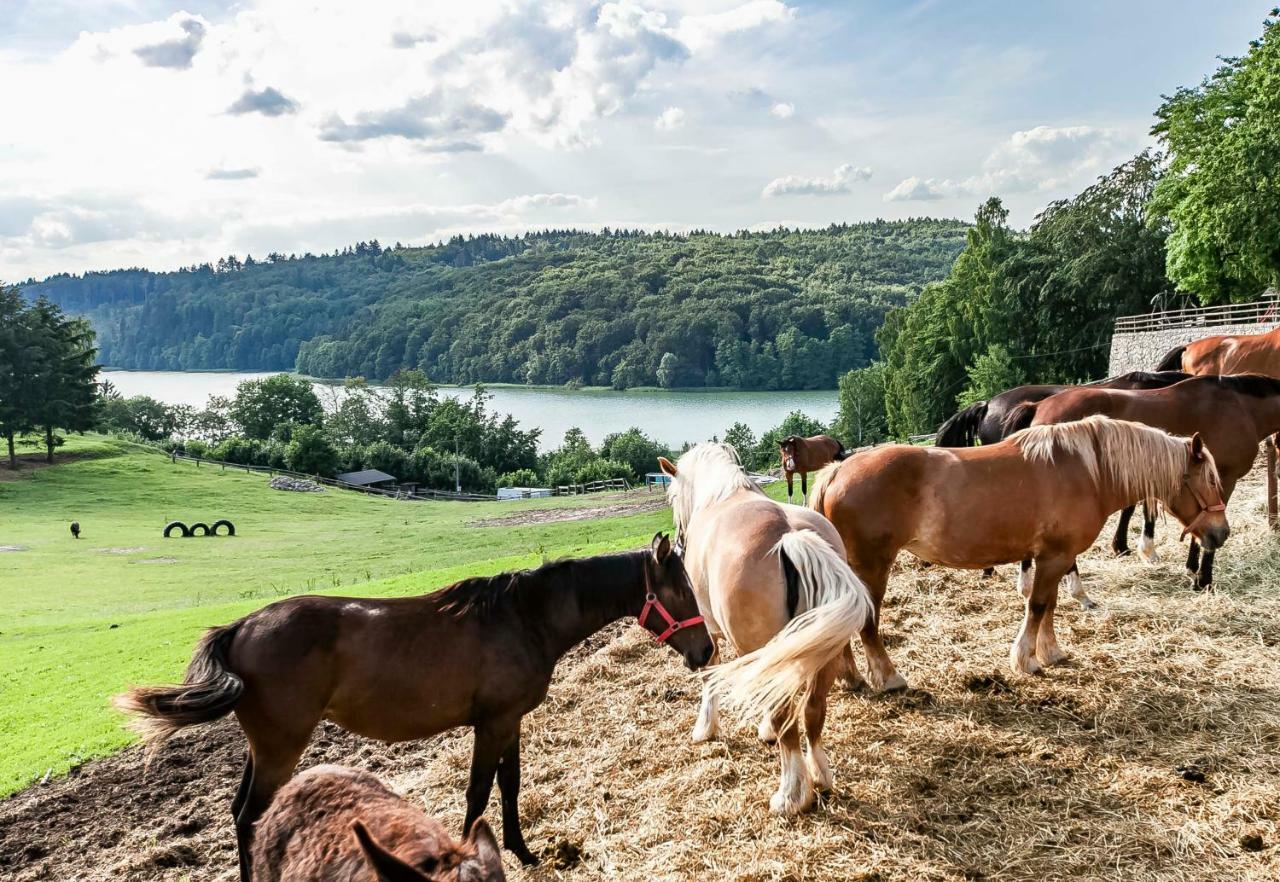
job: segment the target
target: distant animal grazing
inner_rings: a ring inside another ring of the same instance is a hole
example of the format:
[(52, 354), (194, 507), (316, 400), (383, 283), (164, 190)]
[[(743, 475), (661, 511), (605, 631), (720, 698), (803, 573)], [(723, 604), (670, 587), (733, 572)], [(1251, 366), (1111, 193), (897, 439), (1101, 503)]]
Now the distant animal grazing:
[(81, 530), (78, 522), (74, 521), (70, 525), (70, 531), (74, 539), (79, 539)]
[[(1229, 535), (1214, 462), (1199, 438), (1175, 438), (1156, 428), (1097, 416), (1077, 423), (1030, 428), (994, 445), (955, 449), (895, 445), (876, 448), (822, 471), (817, 478), (809, 506), (829, 518), (841, 534), (853, 569), (869, 587), (878, 612), (885, 593), (890, 569), (901, 549), (943, 566), (977, 569), (1032, 558), (1035, 562), (1034, 584), (1027, 597), (1023, 626), (1011, 650), (1011, 666), (1019, 672), (1034, 673), (1065, 658), (1052, 631), (1058, 584), (1080, 554), (1091, 545), (1109, 515), (1135, 500), (1153, 495), (1209, 547), (1217, 548)], [(895, 672), (877, 632), (878, 616), (872, 616), (863, 634), (869, 665), (887, 675)]]
[(800, 473), (802, 486), (802, 496), (807, 497), (807, 475), (811, 472), (816, 472), (831, 462), (837, 460), (842, 460), (848, 455), (840, 441), (828, 435), (823, 434), (809, 437), (803, 437), (794, 435), (784, 438), (779, 444), (782, 466), (787, 483), (788, 501), (792, 500), (794, 475)]
[(463, 842), (453, 841), (440, 823), (389, 790), (372, 773), (333, 765), (321, 765), (302, 772), (281, 788), (257, 825), (253, 846), (253, 877), (260, 882), (496, 882), (506, 882), (498, 845), (487, 822), (479, 819)]
[[(1280, 430), (1280, 380), (1253, 374), (1195, 377), (1161, 390), (1127, 391), (1080, 388), (1024, 408), (1012, 416), (1023, 426), (1062, 423), (1097, 414), (1138, 421), (1178, 434), (1199, 433), (1215, 459), (1222, 484), (1222, 500), (1229, 501), (1237, 482), (1252, 469), (1260, 441)], [(1210, 587), (1215, 550), (1205, 545), (1203, 557), (1193, 537), (1187, 560), (1187, 569), (1196, 576), (1196, 589)], [(1145, 529), (1154, 531), (1154, 519), (1149, 519)]]
[[(978, 402), (956, 413), (938, 428), (935, 447), (971, 447), (978, 443), (994, 445), (1009, 435), (1003, 424), (1011, 410), (1020, 404), (1040, 401), (1076, 386), (1064, 384), (1053, 385), (1024, 385), (1000, 393), (987, 401)], [(1086, 385), (1090, 388), (1136, 389), (1161, 388), (1188, 378), (1189, 374), (1174, 370), (1155, 373), (1137, 371)]]
[(1160, 361), (1157, 370), (1181, 370), (1194, 375), (1220, 375), (1253, 373), (1273, 377), (1280, 377), (1280, 327), (1266, 333), (1254, 334), (1208, 336), (1187, 344), (1172, 348)]
[[(777, 741), (781, 756), (781, 781), (769, 804), (774, 813), (791, 814), (805, 810), (813, 802), (814, 788), (829, 789), (834, 781), (821, 740), (829, 689), (836, 677), (853, 661), (848, 642), (872, 616), (868, 592), (847, 566), (839, 537), (829, 523), (813, 511), (773, 501), (744, 473), (732, 446), (705, 442), (690, 449), (674, 464), (660, 456), (659, 467), (671, 478), (668, 494), (693, 587), (716, 648), (710, 664), (719, 663), (719, 641), (727, 639), (741, 657), (715, 670), (705, 688), (692, 740), (709, 741), (718, 735), (720, 697), (722, 690), (761, 720), (758, 732), (763, 741)], [(801, 752), (798, 703), (803, 705), (803, 720), (809, 747), (807, 757)], [(798, 656), (793, 648), (799, 643), (818, 648)], [(764, 679), (772, 687), (764, 694), (753, 687)], [(895, 689), (899, 683), (891, 677), (881, 685)]]
[(326, 718), (354, 733), (389, 743), (425, 738), (459, 726), (474, 726), (475, 737), (463, 833), (467, 833), (488, 804), (495, 773), (502, 796), (503, 844), (526, 864), (537, 863), (522, 837), (518, 812), (521, 719), (545, 699), (556, 662), (570, 649), (608, 623), (637, 614), (641, 625), (682, 654), (689, 668), (699, 668), (712, 657), (713, 648), (680, 558), (665, 535), (656, 535), (649, 550), (550, 563), (535, 570), (469, 579), (424, 596), (400, 598), (295, 597), (274, 603), (204, 635), (192, 659), (182, 686), (135, 687), (117, 699), (117, 707), (142, 717), (135, 725), (155, 748), (180, 729), (235, 713), (249, 743), (249, 756), (233, 805), (243, 881), (248, 882), (253, 826), (279, 788), (287, 782), (317, 723)]

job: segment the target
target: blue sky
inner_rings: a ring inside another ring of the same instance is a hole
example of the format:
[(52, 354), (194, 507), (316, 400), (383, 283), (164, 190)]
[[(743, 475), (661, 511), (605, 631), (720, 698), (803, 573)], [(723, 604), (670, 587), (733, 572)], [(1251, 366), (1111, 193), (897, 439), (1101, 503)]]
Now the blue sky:
[(551, 226), (739, 229), (928, 215), (967, 217), (988, 194), (1004, 197), (1016, 225), (1027, 225), (1048, 201), (1072, 194), (1145, 146), (1158, 98), (1211, 72), (1219, 55), (1241, 54), (1261, 29), (1268, 3), (1114, 2), (785, 2), (778, 0), (622, 0), (602, 3), (379, 0), (357, 4), (288, 0), (166, 3), (155, 0), (0, 0), (0, 253), (0, 280), (132, 265), (166, 268), (234, 254), (328, 250), (364, 238), (421, 243), (459, 232), (514, 232)]

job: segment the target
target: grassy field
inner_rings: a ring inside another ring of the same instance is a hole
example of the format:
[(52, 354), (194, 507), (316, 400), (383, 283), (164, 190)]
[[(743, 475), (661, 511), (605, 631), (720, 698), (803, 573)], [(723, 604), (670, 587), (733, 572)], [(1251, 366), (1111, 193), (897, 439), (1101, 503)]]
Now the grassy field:
[[(34, 780), (119, 748), (131, 740), (107, 700), (127, 684), (172, 679), (180, 674), (201, 631), (284, 596), (309, 592), (361, 595), (421, 593), (468, 576), (538, 565), (544, 558), (589, 554), (639, 546), (671, 523), (665, 510), (585, 520), (477, 527), (470, 522), (537, 509), (601, 505), (599, 497), (495, 503), (399, 502), (337, 491), (313, 494), (271, 491), (265, 476), (171, 461), (155, 452), (106, 437), (72, 438), (55, 466), (24, 471), (0, 482), (0, 795), (11, 793)], [(223, 516), (236, 522), (237, 537), (162, 539), (161, 530), (169, 520), (210, 522)], [(82, 539), (74, 541), (68, 529), (74, 519), (82, 526)]]

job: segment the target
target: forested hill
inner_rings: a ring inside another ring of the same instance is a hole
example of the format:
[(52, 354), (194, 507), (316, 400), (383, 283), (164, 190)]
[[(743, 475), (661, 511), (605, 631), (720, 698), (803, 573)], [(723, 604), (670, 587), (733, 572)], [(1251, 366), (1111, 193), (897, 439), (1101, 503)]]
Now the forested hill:
[(67, 310), (87, 316), (99, 332), (100, 358), (106, 365), (137, 369), (295, 369), (315, 376), (384, 379), (402, 367), (420, 367), (433, 381), (636, 386), (731, 386), (759, 389), (833, 388), (839, 376), (876, 356), (875, 333), (890, 308), (901, 305), (927, 282), (943, 278), (964, 243), (966, 223), (926, 219), (730, 235), (552, 231), (516, 237), (459, 237), (435, 247), (385, 249), (373, 241), (330, 255), (270, 256), (264, 261), (227, 259), (170, 273), (128, 270), (55, 277), (22, 286), (27, 296), (46, 295)]

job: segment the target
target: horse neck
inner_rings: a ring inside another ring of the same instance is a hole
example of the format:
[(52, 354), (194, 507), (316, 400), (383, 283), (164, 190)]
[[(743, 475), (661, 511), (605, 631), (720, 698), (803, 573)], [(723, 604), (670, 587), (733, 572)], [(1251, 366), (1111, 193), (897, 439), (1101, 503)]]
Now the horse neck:
[(1259, 441), (1268, 436), (1280, 432), (1280, 394), (1259, 396), (1237, 393), (1236, 396), (1242, 406), (1249, 414), (1254, 422)]
[(577, 561), (565, 576), (561, 590), (541, 592), (540, 608), (536, 610), (543, 646), (554, 662), (579, 643), (605, 626), (626, 616), (638, 614), (644, 601), (644, 560), (637, 553), (605, 556)]

